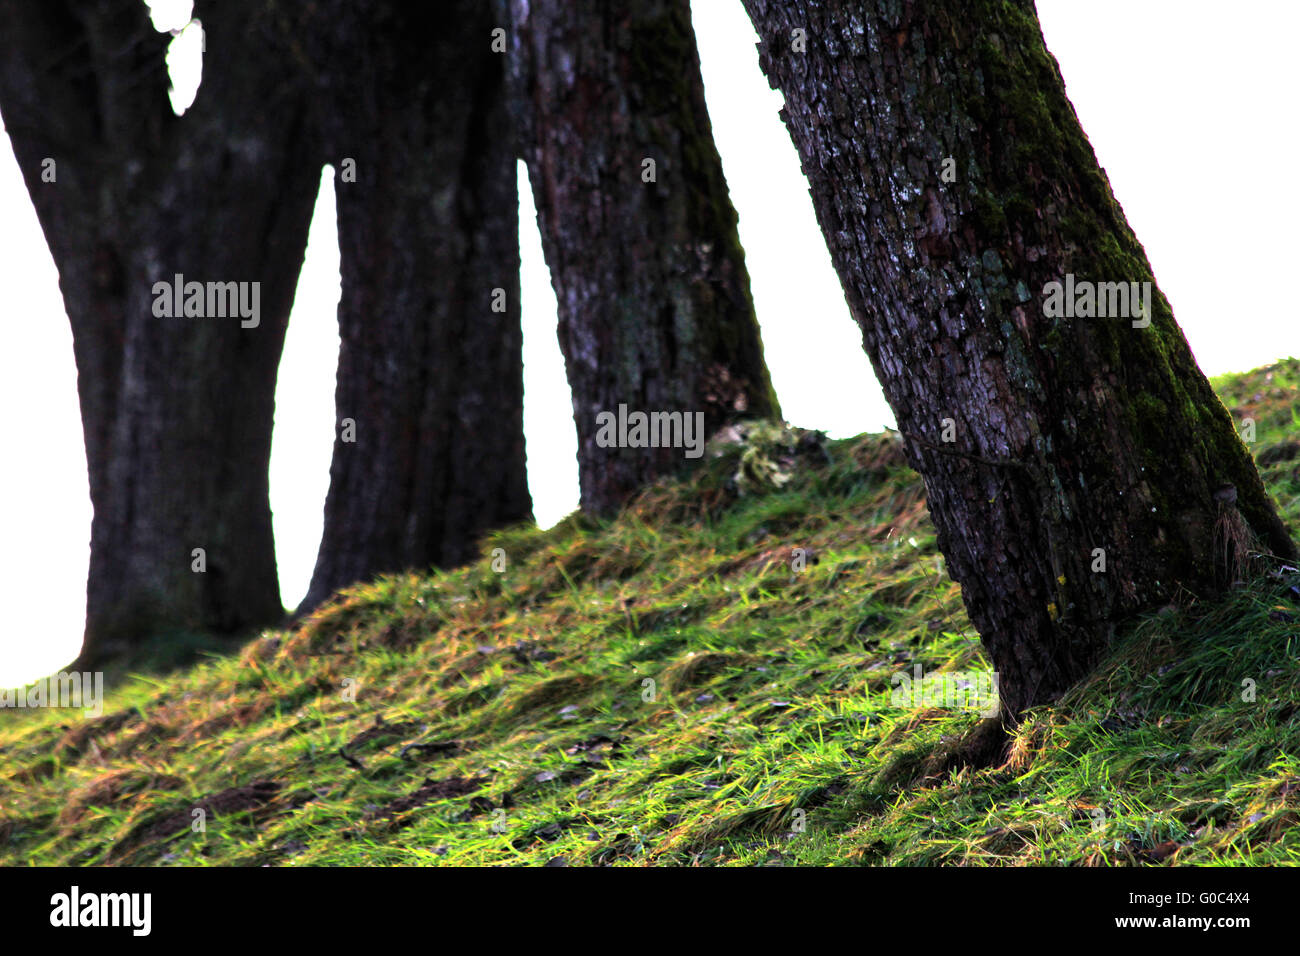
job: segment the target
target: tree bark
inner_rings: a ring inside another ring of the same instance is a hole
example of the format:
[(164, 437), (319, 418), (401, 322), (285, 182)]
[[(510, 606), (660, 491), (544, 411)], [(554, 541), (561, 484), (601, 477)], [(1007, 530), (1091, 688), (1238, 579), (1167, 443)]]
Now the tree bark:
[(743, 0), (761, 37), (759, 62), (787, 99), (783, 114), (811, 185), (815, 208), (868, 353), (895, 414), (911, 461), (924, 478), (940, 547), (1000, 678), (1004, 710), (1009, 716), (1054, 698), (1090, 669), (1124, 616), (1174, 600), (1182, 590), (1207, 593), (1229, 582), (1240, 569), (1221, 557), (1245, 541), (1290, 560), (1297, 554), (1227, 413), (1196, 364), (1165, 298), (1154, 290), (1149, 327), (1118, 317), (1048, 317), (1047, 285), (1071, 275), (1092, 282), (1153, 282), (1152, 271), (1067, 100), (1059, 69), (1044, 44), (1032, 0), (780, 0)]
[(512, 90), (545, 252), (559, 306), (558, 334), (572, 391), (577, 435), (582, 508), (609, 514), (643, 484), (682, 465), (681, 448), (600, 447), (597, 415), (625, 405), (632, 411), (702, 413), (708, 433), (737, 417), (779, 417), (780, 410), (767, 373), (736, 224), (705, 104), (688, 0), (513, 0)]
[(310, 590), (299, 611), (306, 612), (343, 585), (401, 569), (454, 566), (472, 559), (484, 531), (531, 518), (522, 423), (522, 336), (520, 316), (517, 173), (505, 91), (505, 52), (493, 52), (491, 31), (505, 21), (479, 0), (465, 0), (425, 10), (388, 0), (341, 2), (317, 4), (318, 62), (326, 64), (324, 130), (335, 171), (342, 282), (339, 316), (341, 343), (336, 398), (338, 420), (323, 538)]
[[(281, 617), (267, 488), (276, 370), (318, 184), (319, 163), (302, 135), (308, 106), (287, 50), (273, 46), (274, 26), (263, 3), (240, 0), (196, 4), (207, 31), (203, 84), (196, 102), (183, 118), (175, 117), (167, 100), (166, 38), (152, 29), (143, 3), (0, 0), (0, 107), (56, 265), (73, 335), (93, 509), (86, 631), (80, 665), (95, 666), (164, 631), (200, 629), (227, 631), (274, 623)], [(154, 285), (178, 274), (188, 281), (260, 283), (260, 317), (255, 328), (238, 317), (160, 317), (154, 315)], [(195, 571), (198, 548), (205, 552), (206, 571)]]

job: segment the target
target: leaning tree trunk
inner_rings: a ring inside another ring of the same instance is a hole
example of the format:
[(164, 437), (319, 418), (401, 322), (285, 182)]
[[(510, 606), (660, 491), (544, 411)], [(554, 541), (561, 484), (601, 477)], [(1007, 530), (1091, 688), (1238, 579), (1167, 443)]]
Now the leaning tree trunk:
[(760, 65), (786, 97), (785, 119), (812, 187), (813, 201), (851, 307), (914, 464), (925, 480), (940, 547), (1000, 678), (1004, 709), (1010, 716), (1055, 697), (1091, 667), (1125, 614), (1170, 601), (1183, 589), (1207, 593), (1234, 577), (1240, 545), (1254, 536), (1262, 548), (1292, 559), (1296, 552), (1227, 413), (1196, 364), (1163, 296), (1152, 295), (1150, 322), (1123, 316), (1119, 300), (1107, 306), (1110, 317), (1065, 318), (1048, 296), (1051, 282), (1149, 282), (1153, 274), (1066, 97), (1058, 67), (1046, 49), (1031, 0), (779, 0), (743, 0), (760, 34)]
[(505, 55), (492, 50), (492, 31), (500, 22), (482, 0), (459, 0), (449, 8), (425, 9), (387, 0), (358, 4), (351, 1), (317, 4), (318, 60), (327, 66), (325, 133), (336, 172), (342, 283), (339, 317), (341, 344), (336, 394), (337, 430), (322, 542), (310, 589), (299, 611), (308, 611), (340, 586), (403, 568), (456, 565), (474, 558), (483, 532), (532, 517), (525, 470), (516, 160), (505, 98)]
[(683, 448), (607, 447), (611, 434), (602, 437), (597, 415), (619, 411), (703, 413), (707, 433), (736, 417), (779, 417), (779, 407), (768, 377), (737, 226), (707, 114), (688, 0), (513, 0), (512, 81), (523, 154), (531, 176), (544, 250), (559, 304), (559, 341), (565, 358), (577, 428), (581, 503), (585, 510), (608, 514), (644, 483), (682, 465)]
[[(208, 35), (202, 90), (193, 108), (179, 119), (168, 105), (164, 37), (153, 30), (143, 3), (2, 0), (0, 9), (0, 107), (56, 265), (73, 336), (93, 509), (86, 629), (81, 665), (96, 665), (161, 632), (197, 628), (231, 631), (281, 618), (267, 486), (276, 370), (318, 183), (318, 160), (304, 147), (305, 98), (292, 81), (288, 54), (271, 48), (264, 3), (225, 0), (219, 10), (197, 4)], [(178, 273), (188, 282), (261, 283), (258, 318), (156, 316), (154, 283), (171, 283)]]

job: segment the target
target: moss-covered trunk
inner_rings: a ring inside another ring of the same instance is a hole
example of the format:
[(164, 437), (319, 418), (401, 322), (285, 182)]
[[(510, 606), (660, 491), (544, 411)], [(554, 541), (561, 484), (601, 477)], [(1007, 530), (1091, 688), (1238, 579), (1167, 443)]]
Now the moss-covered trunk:
[[(1004, 708), (1011, 714), (1053, 698), (1089, 669), (1124, 616), (1179, 596), (1221, 587), (1239, 572), (1235, 542), (1253, 539), (1261, 549), (1292, 558), (1296, 552), (1227, 413), (1198, 368), (1164, 298), (1152, 284), (1149, 320), (1125, 314), (1115, 287), (1101, 287), (1108, 315), (1088, 315), (1080, 283), (1153, 283), (1152, 272), (1066, 97), (1060, 72), (1045, 46), (1031, 0), (743, 0), (759, 32), (761, 67), (786, 97), (785, 118), (811, 184), (814, 203), (864, 343), (895, 414), (911, 461), (924, 477), (940, 545), (1001, 680)], [(1052, 282), (1075, 283), (1074, 311), (1059, 309), (1048, 293)]]
[(686, 456), (682, 447), (610, 447), (600, 434), (599, 414), (627, 412), (703, 413), (706, 432), (738, 417), (780, 415), (765, 365), (737, 228), (706, 110), (688, 0), (514, 0), (512, 70), (522, 147), (532, 182), (545, 254), (559, 306), (559, 336), (573, 398), (583, 508), (610, 513), (642, 484), (681, 466)]
[(483, 531), (532, 517), (525, 470), (516, 157), (506, 100), (506, 55), (492, 50), (491, 31), (505, 19), (480, 0), (433, 5), (349, 1), (316, 4), (312, 27), (313, 59), (327, 66), (322, 124), (336, 173), (342, 284), (339, 318), (341, 341), (336, 397), (338, 423), (323, 537), (304, 611), (339, 587), (384, 572), (460, 564), (474, 557)]
[[(0, 11), (0, 107), (55, 264), (72, 330), (93, 510), (83, 666), (92, 666), (130, 649), (152, 635), (177, 629), (231, 630), (276, 623), (281, 617), (267, 485), (276, 371), (318, 184), (319, 163), (304, 132), (309, 103), (286, 50), (276, 48), (265, 4), (236, 0), (215, 10), (199, 3), (207, 44), (202, 90), (185, 117), (174, 116), (167, 98), (166, 40), (151, 27), (146, 6), (138, 3), (3, 0)], [(163, 314), (155, 283), (173, 284), (178, 274), (190, 283), (240, 283), (250, 312), (256, 283), (257, 315), (234, 314), (224, 284), (219, 298), (200, 296), (202, 314)]]

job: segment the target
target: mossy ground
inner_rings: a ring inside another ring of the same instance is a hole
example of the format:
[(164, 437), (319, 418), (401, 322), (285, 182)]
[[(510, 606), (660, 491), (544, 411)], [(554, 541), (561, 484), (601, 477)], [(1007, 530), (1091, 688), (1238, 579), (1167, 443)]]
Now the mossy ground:
[[(1300, 861), (1300, 574), (1262, 574), (1223, 601), (1171, 607), (1132, 626), (1091, 681), (1023, 723), (1006, 766), (924, 779), (920, 767), (937, 746), (966, 732), (979, 717), (970, 711), (892, 707), (891, 675), (913, 669), (971, 671), (987, 664), (936, 549), (920, 485), (889, 436), (869, 436), (789, 453), (790, 480), (737, 496), (732, 480), (740, 445), (685, 482), (654, 486), (612, 523), (571, 518), (553, 530), (512, 529), (487, 542), (481, 563), (455, 572), (395, 577), (346, 591), (295, 630), (265, 633), (242, 651), (164, 676), (138, 675), (117, 685), (101, 718), (66, 710), (0, 712), (0, 862), (8, 864), (978, 864), (1274, 864)], [(1262, 474), (1293, 529), (1300, 528), (1300, 410), (1300, 360), (1215, 383), (1235, 418), (1253, 417)], [(805, 570), (792, 571), (793, 549), (806, 549)], [(492, 548), (504, 551), (505, 571), (492, 570)], [(207, 829), (191, 828), (199, 808)]]

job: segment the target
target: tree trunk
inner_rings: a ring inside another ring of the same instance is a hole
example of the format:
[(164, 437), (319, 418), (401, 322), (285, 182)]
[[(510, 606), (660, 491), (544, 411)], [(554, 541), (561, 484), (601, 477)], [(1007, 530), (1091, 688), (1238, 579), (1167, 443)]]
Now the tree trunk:
[(318, 4), (320, 62), (327, 64), (325, 134), (336, 173), (342, 284), (339, 319), (342, 342), (337, 381), (337, 431), (322, 543), (308, 595), (299, 610), (305, 613), (341, 586), (385, 572), (461, 564), (475, 557), (482, 532), (532, 517), (524, 454), (516, 159), (505, 99), (505, 54), (491, 51), (491, 32), (502, 21), (480, 0), (458, 0), (449, 10), (380, 1)]
[(513, 0), (512, 92), (559, 312), (558, 333), (573, 397), (583, 509), (609, 514), (642, 484), (683, 464), (681, 447), (603, 447), (597, 415), (620, 411), (703, 413), (706, 433), (737, 417), (776, 417), (781, 413), (767, 373), (736, 225), (705, 104), (688, 0)]
[(1089, 670), (1126, 614), (1172, 601), (1181, 591), (1210, 592), (1237, 577), (1243, 543), (1292, 559), (1297, 554), (1224, 407), (1198, 368), (1162, 294), (1151, 294), (1150, 324), (1124, 316), (1116, 299), (1105, 316), (1086, 317), (1086, 303), (1077, 299), (1074, 319), (1058, 315), (1047, 285), (1053, 282), (1149, 282), (1153, 274), (1066, 97), (1058, 67), (1045, 46), (1031, 0), (932, 0), (924, 4), (875, 0), (743, 0), (759, 32), (761, 66), (787, 99), (783, 115), (808, 175), (816, 210), (851, 307), (914, 464), (924, 478), (940, 547), (1000, 678), (1004, 709), (1010, 716), (1055, 697)]
[[(274, 623), (281, 617), (267, 488), (276, 371), (317, 187), (319, 162), (302, 136), (307, 104), (285, 52), (267, 43), (274, 31), (260, 2), (224, 2), (219, 12), (202, 10), (207, 36), (202, 92), (184, 118), (175, 117), (167, 100), (166, 38), (152, 29), (143, 3), (0, 0), (0, 107), (56, 265), (72, 329), (94, 516), (82, 666), (95, 666), (162, 632), (183, 629), (233, 630)], [(259, 316), (157, 316), (154, 283), (171, 283), (178, 273), (185, 281), (259, 283)]]

